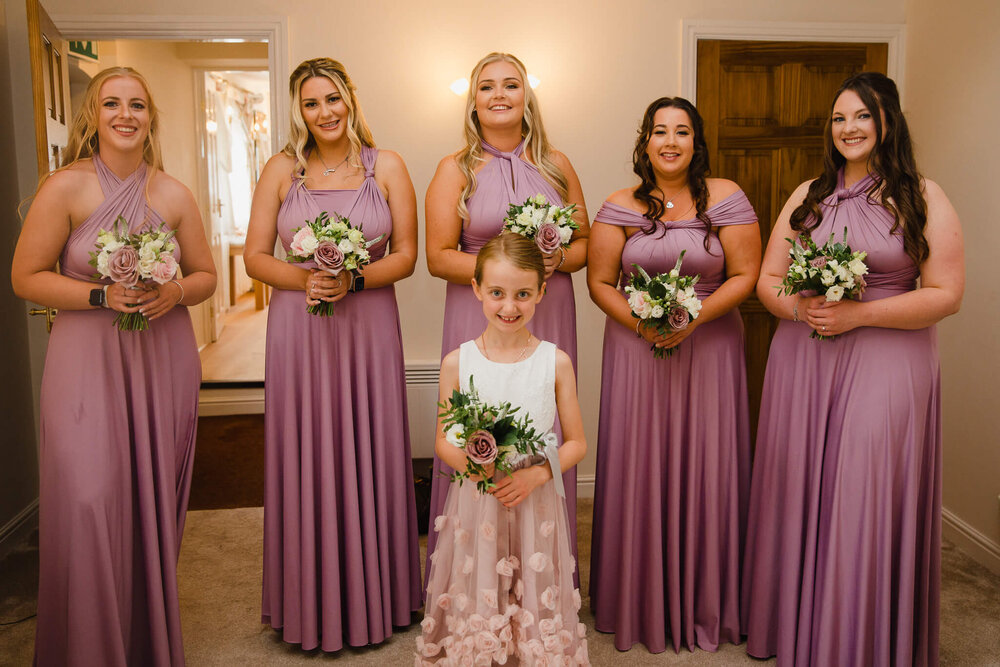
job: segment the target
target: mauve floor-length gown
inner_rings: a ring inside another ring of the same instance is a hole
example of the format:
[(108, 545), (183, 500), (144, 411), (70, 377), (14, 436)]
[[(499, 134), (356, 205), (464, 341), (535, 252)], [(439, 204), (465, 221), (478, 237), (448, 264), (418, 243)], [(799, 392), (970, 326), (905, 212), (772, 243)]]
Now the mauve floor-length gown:
[[(743, 619), (749, 654), (760, 657), (776, 656), (779, 665), (936, 665), (938, 646), (941, 495), (941, 452), (939, 366), (935, 327), (912, 330), (860, 327), (828, 341), (810, 339), (808, 325), (782, 319), (772, 342), (764, 385), (752, 485), (743, 587)], [(851, 248), (868, 251), (867, 301), (895, 296), (914, 289), (919, 270), (903, 251), (901, 231), (891, 232), (893, 216), (865, 194), (874, 182), (870, 176), (846, 189), (841, 175), (838, 190), (823, 203), (823, 219), (811, 236), (821, 244), (833, 233), (840, 240), (846, 227)]]
[[(750, 475), (749, 429), (742, 320), (737, 308), (716, 319), (701, 325), (666, 359), (655, 359), (647, 341), (609, 318), (605, 329), (590, 581), (591, 602), (597, 631), (615, 633), (615, 647), (626, 651), (639, 641), (654, 653), (666, 651), (668, 642), (675, 648), (716, 650), (721, 642), (739, 643), (739, 577)], [(652, 275), (671, 271), (681, 251), (686, 251), (681, 269), (683, 275), (701, 274), (695, 291), (704, 300), (726, 280), (724, 249), (715, 234), (705, 251), (705, 225), (697, 219), (659, 223), (651, 236), (639, 231), (628, 238), (622, 252), (622, 270), (630, 277), (635, 263)], [(743, 191), (738, 191), (708, 209), (713, 226), (752, 224), (757, 218)], [(607, 201), (595, 218), (595, 223), (642, 228), (650, 223), (641, 214)]]
[[(265, 388), (266, 468), (262, 621), (281, 631), (284, 641), (327, 651), (382, 642), (392, 634), (392, 627), (410, 625), (412, 612), (421, 608), (419, 557), (400, 326), (393, 285), (348, 294), (336, 304), (331, 317), (308, 314), (303, 291), (274, 290), (268, 313)], [(367, 175), (358, 190), (309, 190), (296, 178), (279, 210), (277, 223), (280, 240), (287, 252), (295, 230), (324, 211), (348, 217), (370, 239), (386, 236), (369, 250), (373, 263), (385, 255), (392, 227), (391, 210), (373, 178), (377, 149), (364, 147), (360, 153)]]
[[(55, 320), (48, 345), (40, 399), (40, 569), (35, 664), (43, 666), (90, 665), (112, 666), (139, 665), (171, 666), (184, 665), (176, 571), (192, 472), (201, 368), (188, 309), (179, 305), (151, 323), (146, 332), (119, 331), (113, 322), (118, 312), (109, 309), (61, 310)], [(131, 232), (161, 225), (162, 219), (145, 201), (146, 163), (122, 181), (96, 155), (92, 161), (106, 199), (69, 237), (60, 259), (60, 272), (79, 280), (91, 280), (95, 270), (87, 263), (101, 228), (110, 230), (119, 214), (126, 218)]]
[[(460, 250), (475, 256), (485, 243), (500, 233), (510, 203), (521, 204), (529, 197), (541, 193), (552, 203), (563, 204), (562, 199), (537, 168), (522, 157), (524, 149), (523, 141), (513, 152), (503, 152), (483, 141), (483, 151), (494, 157), (477, 174), (477, 188), (467, 202), (470, 219), (461, 232)], [(577, 355), (575, 301), (571, 275), (557, 271), (547, 281), (546, 294), (538, 305), (528, 328), (538, 339), (550, 341), (569, 355), (575, 368)], [(441, 358), (465, 342), (478, 337), (486, 327), (481, 305), (469, 285), (448, 283), (445, 307)], [(442, 513), (450, 482), (446, 476), (454, 471), (435, 456), (434, 461), (430, 515), (431, 522)], [(577, 556), (576, 535), (576, 467), (563, 473), (573, 555)], [(434, 531), (428, 533), (427, 568), (438, 536)], [(555, 432), (562, 437), (557, 418)]]

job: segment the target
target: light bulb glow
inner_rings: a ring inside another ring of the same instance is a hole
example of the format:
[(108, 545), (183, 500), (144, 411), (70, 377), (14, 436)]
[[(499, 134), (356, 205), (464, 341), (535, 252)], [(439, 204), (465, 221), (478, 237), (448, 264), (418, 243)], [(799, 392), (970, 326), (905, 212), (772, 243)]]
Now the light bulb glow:
[(457, 96), (462, 96), (466, 94), (470, 86), (469, 80), (465, 78), (460, 78), (455, 80), (449, 85), (449, 89)]
[(527, 74), (529, 86), (533, 89), (537, 88), (540, 83), (540, 79), (536, 76), (530, 73)]
[(206, 128), (209, 133), (215, 133), (218, 128), (217, 121), (210, 119), (206, 123)]

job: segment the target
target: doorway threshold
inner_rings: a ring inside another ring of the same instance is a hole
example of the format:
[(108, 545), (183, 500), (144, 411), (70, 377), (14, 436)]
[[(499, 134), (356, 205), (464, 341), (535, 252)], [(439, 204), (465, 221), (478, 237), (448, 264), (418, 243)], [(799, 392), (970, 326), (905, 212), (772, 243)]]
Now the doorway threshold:
[(264, 381), (208, 381), (201, 384), (199, 395), (199, 416), (216, 416), (254, 414), (264, 414)]

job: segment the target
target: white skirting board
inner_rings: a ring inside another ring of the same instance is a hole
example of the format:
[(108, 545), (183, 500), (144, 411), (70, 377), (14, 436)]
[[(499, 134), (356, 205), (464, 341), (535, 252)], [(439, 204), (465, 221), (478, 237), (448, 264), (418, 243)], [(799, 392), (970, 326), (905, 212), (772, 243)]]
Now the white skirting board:
[(947, 508), (942, 508), (942, 533), (944, 538), (952, 542), (963, 552), (995, 574), (1000, 575), (1000, 545), (995, 542), (959, 517)]

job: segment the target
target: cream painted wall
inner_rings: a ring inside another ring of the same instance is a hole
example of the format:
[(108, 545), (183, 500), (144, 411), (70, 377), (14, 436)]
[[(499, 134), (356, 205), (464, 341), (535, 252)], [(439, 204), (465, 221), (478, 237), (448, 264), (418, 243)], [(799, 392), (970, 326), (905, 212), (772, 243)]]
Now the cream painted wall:
[[(404, 3), (392, 0), (347, 1), (303, 0), (292, 5), (274, 0), (245, 0), (234, 6), (226, 0), (139, 0), (128, 7), (130, 15), (221, 16), (288, 16), (288, 63), (322, 55), (342, 60), (358, 86), (361, 102), (379, 145), (400, 152), (407, 162), (420, 202), (439, 160), (460, 145), (463, 101), (448, 90), (449, 82), (467, 75), (477, 60), (490, 51), (501, 50), (517, 54), (542, 82), (537, 90), (550, 139), (573, 162), (582, 182), (590, 215), (594, 215), (607, 194), (632, 182), (630, 156), (638, 120), (649, 101), (663, 94), (679, 94), (681, 19), (904, 23), (904, 0), (845, 0), (839, 3), (816, 0), (675, 0), (569, 1), (510, 0), (502, 5), (458, 0)], [(444, 284), (427, 273), (422, 257), (414, 276), (397, 287), (407, 362), (439, 360)], [(579, 469), (585, 480), (594, 473), (604, 317), (589, 300), (583, 275), (575, 276), (578, 311), (580, 396), (591, 450)], [(87, 0), (87, 17), (118, 14), (119, 0)], [(48, 11), (55, 16), (81, 14), (77, 0), (43, 0)]]
[[(980, 541), (978, 548), (995, 570), (1000, 571), (1000, 416), (996, 385), (1000, 372), (1000, 291), (995, 280), (982, 277), (994, 275), (1000, 238), (996, 203), (992, 199), (1000, 166), (1000, 127), (995, 116), (1000, 104), (1000, 3), (962, 0), (942, 4), (936, 0), (910, 0), (907, 5), (907, 113), (917, 147), (918, 163), (923, 173), (941, 185), (960, 215), (966, 242), (967, 282), (962, 311), (939, 325), (944, 411), (944, 497), (946, 534), (965, 531), (968, 542)], [(951, 513), (967, 525), (949, 526)]]

